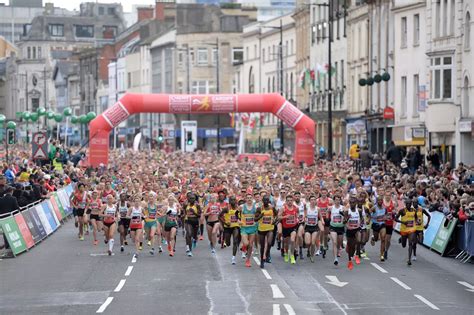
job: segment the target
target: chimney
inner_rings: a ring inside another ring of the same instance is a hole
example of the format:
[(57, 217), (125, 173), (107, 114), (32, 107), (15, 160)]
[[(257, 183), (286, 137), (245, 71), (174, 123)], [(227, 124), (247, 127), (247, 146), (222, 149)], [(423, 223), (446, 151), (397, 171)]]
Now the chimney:
[(165, 20), (165, 1), (161, 0), (157, 0), (155, 4), (155, 17), (154, 17), (156, 20), (163, 21)]
[(149, 19), (153, 19), (154, 11), (153, 7), (151, 6), (149, 7), (138, 7), (137, 9), (137, 13), (138, 21), (141, 21)]

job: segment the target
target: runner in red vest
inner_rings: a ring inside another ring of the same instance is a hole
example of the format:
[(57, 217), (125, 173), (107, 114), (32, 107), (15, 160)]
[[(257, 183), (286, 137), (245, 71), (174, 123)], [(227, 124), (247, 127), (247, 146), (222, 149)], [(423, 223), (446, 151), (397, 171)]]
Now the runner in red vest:
[(294, 254), (298, 222), (298, 209), (293, 203), (293, 195), (286, 195), (286, 201), (282, 208), (279, 212), (279, 219), (281, 220), (282, 228), (283, 243), (284, 253), (284, 260), (286, 263), (290, 260), (291, 264), (295, 264), (296, 262)]

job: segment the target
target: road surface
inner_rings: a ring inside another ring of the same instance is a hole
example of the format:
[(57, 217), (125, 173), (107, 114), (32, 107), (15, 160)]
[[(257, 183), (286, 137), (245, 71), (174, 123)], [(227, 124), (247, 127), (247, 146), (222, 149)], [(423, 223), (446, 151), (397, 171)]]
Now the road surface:
[(346, 268), (346, 256), (342, 257), (339, 267), (333, 266), (331, 258), (316, 257), (315, 264), (306, 259), (295, 265), (284, 264), (277, 251), (273, 250), (273, 264), (267, 264), (264, 271), (259, 268), (254, 259), (252, 268), (246, 268), (240, 258), (235, 266), (230, 265), (231, 249), (217, 250), (217, 255), (211, 255), (207, 241), (200, 241), (192, 258), (185, 257), (184, 240), (179, 232), (176, 256), (171, 258), (165, 253), (152, 257), (145, 251), (136, 262), (132, 260), (132, 246), (127, 247), (123, 254), (116, 245), (114, 257), (105, 255), (106, 247), (103, 243), (94, 247), (89, 239), (83, 242), (78, 241), (74, 224), (70, 221), (57, 232), (29, 252), (14, 259), (4, 259), (0, 261), (0, 314), (92, 314), (97, 312), (107, 314), (261, 314), (387, 314), (474, 314), (474, 269), (472, 265), (462, 265), (452, 259), (444, 258), (423, 248), (419, 249), (418, 260), (410, 267), (406, 267), (406, 251), (393, 241), (388, 262), (381, 263), (377, 258), (377, 247), (367, 246), (369, 257), (351, 271)]

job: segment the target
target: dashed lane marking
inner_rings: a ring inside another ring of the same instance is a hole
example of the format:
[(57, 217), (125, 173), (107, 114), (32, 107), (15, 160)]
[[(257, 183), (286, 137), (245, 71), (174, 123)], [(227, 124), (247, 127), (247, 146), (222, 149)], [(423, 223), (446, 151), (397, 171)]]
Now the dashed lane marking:
[(133, 263), (136, 263), (137, 259), (134, 255), (131, 262)]
[(296, 315), (295, 311), (294, 310), (291, 305), (287, 304), (284, 304), (284, 306), (288, 313), (288, 315)]
[(415, 294), (414, 296), (427, 305), (434, 310), (440, 310), (439, 308), (422, 296), (421, 295), (417, 295)]
[(411, 288), (403, 282), (402, 281), (395, 277), (390, 277), (392, 280), (406, 290), (411, 290)]
[(266, 269), (262, 269), (261, 268), (262, 272), (266, 278), (266, 279), (271, 280), (272, 278), (268, 272), (269, 271), (264, 270)]
[(469, 282), (462, 281), (458, 281), (456, 282), (463, 286), (467, 288), (466, 290), (470, 292), (474, 292), (474, 286), (468, 283)]
[(112, 302), (114, 298), (112, 297), (108, 297), (106, 300), (100, 307), (96, 312), (97, 313), (103, 313), (111, 302)]
[(273, 296), (273, 298), (277, 299), (278, 298), (285, 298), (285, 297), (279, 288), (276, 284), (272, 284), (270, 285), (272, 290)]
[(133, 269), (133, 266), (128, 266), (128, 267), (125, 273), (125, 276), (129, 276), (131, 273)]
[(376, 263), (371, 263), (371, 265), (381, 272), (384, 273), (388, 273), (387, 271)]
[(119, 283), (115, 289), (114, 288), (114, 292), (120, 292), (120, 291), (123, 287), (124, 286), (126, 281), (125, 279), (121, 279)]
[(273, 304), (273, 315), (280, 315), (280, 305), (278, 304)]

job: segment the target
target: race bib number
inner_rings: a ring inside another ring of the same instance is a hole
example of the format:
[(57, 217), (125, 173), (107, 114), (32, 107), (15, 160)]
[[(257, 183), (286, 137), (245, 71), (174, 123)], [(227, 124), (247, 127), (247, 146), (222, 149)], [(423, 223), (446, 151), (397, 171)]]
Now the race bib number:
[(236, 215), (232, 215), (230, 218), (230, 222), (233, 223), (237, 223), (238, 221), (238, 219)]
[(137, 225), (141, 224), (141, 218), (139, 217), (132, 217), (131, 219), (131, 223)]
[(264, 224), (268, 224), (267, 225), (272, 223), (272, 216), (264, 216), (262, 219), (262, 223)]
[(325, 217), (327, 216), (328, 210), (327, 208), (321, 208), (320, 211), (322, 216)]
[(410, 228), (414, 226), (414, 221), (408, 221), (405, 223), (406, 227)]
[(254, 217), (248, 216), (245, 217), (245, 221), (244, 221), (246, 226), (249, 226), (254, 225)]
[(359, 227), (359, 220), (355, 219), (349, 219), (348, 224), (349, 228), (350, 228), (354, 229)]
[(220, 211), (219, 207), (215, 206), (213, 207), (211, 207), (211, 214), (213, 215), (217, 215), (221, 212)]
[(290, 217), (286, 219), (286, 223), (289, 225), (291, 225), (295, 224), (295, 218), (294, 216), (290, 216)]
[(301, 222), (303, 222), (304, 216), (303, 215), (299, 215), (298, 217), (298, 221)]
[(340, 215), (335, 215), (334, 217), (333, 215), (332, 221), (335, 223), (342, 223), (342, 216)]
[(317, 221), (316, 217), (308, 217), (307, 220), (308, 225), (316, 225)]
[(149, 214), (148, 218), (154, 220), (156, 218), (156, 214), (154, 211), (153, 213), (149, 213)]
[(378, 216), (377, 218), (376, 216), (376, 221), (381, 223), (385, 221), (385, 217), (383, 216)]

